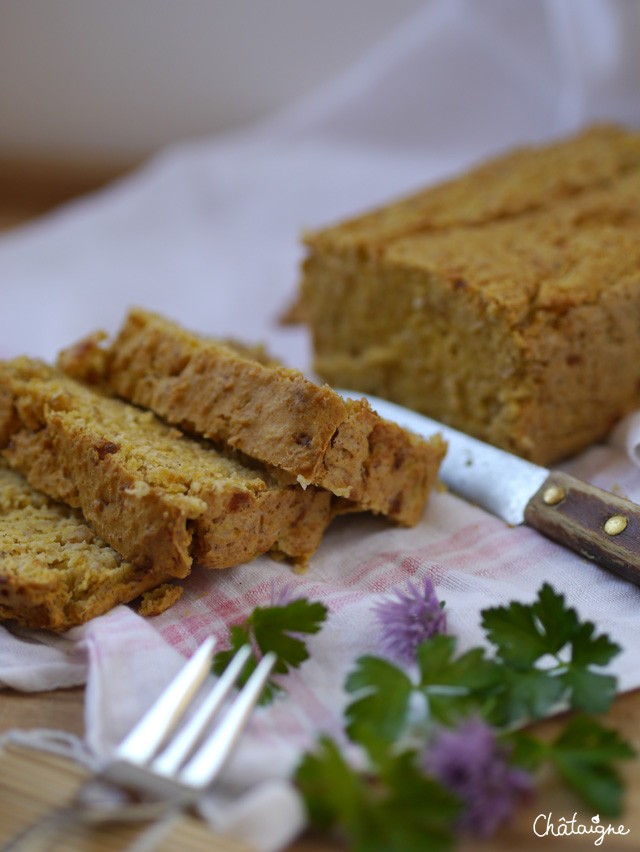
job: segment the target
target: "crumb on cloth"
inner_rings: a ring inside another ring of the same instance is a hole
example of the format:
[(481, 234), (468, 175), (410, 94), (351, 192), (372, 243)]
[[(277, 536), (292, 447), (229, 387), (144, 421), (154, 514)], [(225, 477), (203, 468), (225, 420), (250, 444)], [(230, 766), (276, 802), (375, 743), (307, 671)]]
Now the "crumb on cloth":
[(184, 590), (182, 586), (175, 585), (167, 583), (161, 585), (154, 589), (143, 594), (141, 602), (138, 609), (138, 613), (144, 617), (151, 617), (159, 615), (176, 603), (181, 597)]

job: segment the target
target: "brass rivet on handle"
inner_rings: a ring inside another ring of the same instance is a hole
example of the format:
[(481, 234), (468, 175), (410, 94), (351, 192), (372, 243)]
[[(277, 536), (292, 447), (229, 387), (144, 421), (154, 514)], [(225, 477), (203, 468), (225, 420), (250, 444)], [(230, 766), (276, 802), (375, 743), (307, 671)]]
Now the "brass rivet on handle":
[(546, 488), (542, 495), (542, 499), (545, 504), (551, 506), (558, 504), (565, 498), (566, 492), (564, 488), (558, 485), (553, 484)]
[(628, 519), (622, 515), (614, 515), (607, 519), (604, 525), (604, 530), (607, 535), (614, 536), (620, 534), (625, 530), (628, 524)]

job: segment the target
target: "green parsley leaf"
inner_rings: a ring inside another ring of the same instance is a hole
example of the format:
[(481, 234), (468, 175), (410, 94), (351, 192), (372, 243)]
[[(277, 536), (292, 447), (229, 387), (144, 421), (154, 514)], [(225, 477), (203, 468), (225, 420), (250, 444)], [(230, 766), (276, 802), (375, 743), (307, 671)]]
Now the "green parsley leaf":
[(297, 668), (310, 657), (305, 644), (300, 635), (313, 635), (319, 631), (327, 615), (327, 609), (323, 604), (298, 598), (283, 606), (254, 609), (251, 619), (254, 640), (263, 655), (269, 651), (275, 652), (277, 659), (274, 672), (285, 674), (292, 668)]
[(517, 666), (529, 666), (547, 654), (555, 656), (570, 642), (580, 627), (577, 614), (574, 609), (566, 607), (564, 597), (554, 591), (550, 585), (545, 583), (541, 588), (535, 602), (529, 605), (517, 602), (513, 602), (507, 606), (486, 609), (482, 613), (482, 623), (491, 642), (496, 645), (503, 660)]
[(541, 717), (557, 702), (567, 700), (572, 708), (590, 712), (603, 712), (611, 705), (615, 692), (615, 680), (592, 669), (607, 664), (621, 649), (604, 634), (595, 636), (595, 626), (590, 622), (580, 622), (575, 609), (566, 606), (564, 596), (554, 591), (549, 584), (543, 584), (533, 604), (512, 603), (506, 606), (487, 609), (482, 612), (482, 622), (489, 640), (496, 646), (498, 657), (505, 663), (504, 702), (499, 705), (494, 720), (501, 724)]
[(571, 639), (572, 659), (572, 665), (586, 666), (591, 665), (604, 666), (621, 651), (620, 646), (610, 640), (606, 633), (594, 637), (595, 627), (591, 622), (585, 622), (577, 626)]
[(548, 756), (548, 747), (546, 743), (526, 730), (521, 729), (502, 734), (502, 738), (505, 742), (509, 751), (511, 763), (531, 772), (536, 771)]
[(417, 653), (420, 676), (419, 689), (428, 701), (430, 713), (434, 719), (444, 723), (450, 723), (469, 714), (473, 710), (479, 712), (489, 696), (497, 689), (502, 680), (501, 667), (492, 661), (486, 659), (484, 650), (480, 648), (471, 649), (455, 659), (454, 655), (457, 643), (454, 637), (443, 635), (435, 635), (420, 645)]
[(540, 630), (544, 638), (546, 652), (555, 655), (572, 639), (579, 627), (579, 619), (575, 609), (566, 607), (564, 596), (557, 592), (546, 582), (540, 589), (536, 600), (531, 607), (532, 611), (540, 626)]
[(608, 816), (619, 816), (621, 812), (623, 784), (613, 762), (634, 757), (634, 749), (614, 731), (603, 726), (594, 719), (584, 716), (575, 716), (570, 720), (555, 741), (548, 746), (548, 756), (560, 775), (589, 806)]
[(376, 743), (383, 747), (400, 737), (407, 721), (410, 699), (413, 688), (410, 678), (400, 669), (384, 659), (365, 655), (356, 661), (356, 668), (347, 678), (345, 688), (349, 693), (361, 693), (361, 697), (349, 704), (345, 712), (347, 734), (353, 741), (365, 746), (373, 757), (377, 754)]
[[(318, 633), (327, 616), (327, 609), (321, 602), (311, 602), (306, 599), (297, 599), (283, 605), (270, 607), (256, 607), (242, 623), (232, 626), (229, 632), (229, 648), (219, 652), (214, 656), (213, 669), (216, 674), (222, 673), (237, 651), (244, 645), (250, 645), (253, 652), (239, 680), (239, 684), (244, 684), (255, 669), (259, 660), (268, 652), (275, 652), (277, 660), (273, 670), (275, 674), (287, 674), (292, 668), (297, 668), (310, 656), (303, 637)], [(270, 701), (281, 687), (271, 679), (263, 693), (262, 702)]]
[(310, 820), (316, 826), (327, 830), (337, 824), (342, 825), (348, 835), (357, 832), (361, 812), (364, 806), (364, 795), (362, 779), (348, 765), (336, 743), (330, 737), (324, 736), (318, 740), (315, 752), (305, 754), (295, 773), (295, 780), (304, 797)]
[(406, 751), (389, 759), (381, 768), (381, 779), (386, 788), (387, 796), (376, 803), (377, 819), (376, 834), (379, 839), (376, 846), (370, 845), (366, 849), (393, 850), (400, 852), (422, 852), (426, 849), (445, 850), (452, 848), (452, 827), (462, 808), (461, 801), (434, 779), (424, 774), (418, 767), (415, 752)]
[(408, 751), (395, 755), (388, 755), (375, 778), (362, 776), (348, 766), (335, 742), (325, 736), (319, 742), (315, 753), (305, 755), (296, 772), (295, 780), (304, 798), (311, 822), (318, 827), (337, 828), (355, 852), (421, 852), (425, 849), (442, 852), (453, 848), (453, 822), (460, 809), (459, 801), (437, 782), (423, 774), (416, 764), (415, 753)]
[(502, 680), (499, 693), (488, 714), (488, 720), (495, 725), (504, 726), (523, 721), (542, 718), (560, 701), (566, 689), (564, 681), (559, 677), (555, 677), (546, 672), (532, 667), (520, 669), (505, 665), (502, 669)]
[(594, 672), (589, 669), (572, 666), (561, 678), (570, 691), (570, 704), (573, 709), (593, 713), (602, 713), (607, 711), (615, 698), (617, 679), (613, 676)]
[(532, 606), (513, 601), (508, 607), (501, 606), (482, 611), (482, 624), (490, 641), (497, 646), (500, 657), (506, 662), (516, 666), (527, 667), (532, 665), (549, 651), (544, 636), (540, 633)]

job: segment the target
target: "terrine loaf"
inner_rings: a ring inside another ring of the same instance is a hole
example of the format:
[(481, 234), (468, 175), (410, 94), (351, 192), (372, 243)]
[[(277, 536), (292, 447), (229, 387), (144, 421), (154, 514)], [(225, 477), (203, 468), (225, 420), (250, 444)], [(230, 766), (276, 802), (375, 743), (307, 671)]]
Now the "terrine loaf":
[(99, 535), (133, 564), (179, 578), (189, 574), (193, 559), (206, 568), (224, 568), (243, 563), (264, 552), (286, 555), (302, 563), (314, 552), (333, 513), (332, 495), (317, 488), (305, 488), (277, 474), (219, 453), (206, 441), (189, 438), (148, 412), (93, 390), (43, 363), (26, 358), (0, 363), (0, 446), (10, 466), (23, 473), (33, 486), (81, 511)]
[(604, 436), (620, 416), (640, 405), (640, 133), (613, 127), (595, 127), (577, 136), (547, 146), (517, 150), (480, 167), (466, 175), (364, 215), (308, 235), (301, 287), (304, 310), (312, 332), (315, 370), (326, 381), (391, 399), (539, 463), (550, 463), (577, 452)]
[[(52, 500), (29, 485), (24, 478), (0, 461), (0, 620), (12, 619), (25, 626), (60, 631), (68, 629), (104, 613), (119, 603), (128, 603), (143, 593), (162, 584), (168, 578), (152, 570), (144, 570), (133, 566), (97, 536), (84, 520), (79, 512)], [(179, 595), (180, 587), (173, 587)]]
[(346, 401), (328, 386), (314, 384), (297, 371), (260, 362), (243, 351), (190, 332), (171, 321), (141, 309), (131, 311), (117, 337), (102, 348), (96, 335), (62, 353), (58, 362), (64, 370), (86, 381), (105, 382), (111, 392), (157, 413), (171, 423), (293, 475), (302, 486), (316, 485), (352, 502), (356, 508), (382, 514), (403, 525), (413, 525), (421, 518), (446, 447), (438, 435), (428, 442), (379, 417), (364, 400)]

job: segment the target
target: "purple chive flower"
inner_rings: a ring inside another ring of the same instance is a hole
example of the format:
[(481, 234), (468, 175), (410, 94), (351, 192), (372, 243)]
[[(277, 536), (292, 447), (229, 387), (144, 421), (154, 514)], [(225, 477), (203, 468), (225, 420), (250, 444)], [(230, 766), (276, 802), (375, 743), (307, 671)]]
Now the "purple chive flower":
[(440, 729), (423, 755), (423, 768), (462, 800), (463, 811), (458, 824), (460, 830), (480, 836), (488, 836), (510, 817), (519, 800), (532, 790), (532, 779), (526, 771), (508, 765), (508, 749), (497, 742), (492, 728), (480, 719), (473, 718), (465, 722), (457, 729)]
[(375, 609), (382, 630), (381, 641), (382, 646), (389, 655), (400, 662), (410, 663), (415, 662), (417, 648), (424, 641), (437, 633), (444, 633), (446, 629), (446, 616), (436, 595), (432, 581), (427, 577), (422, 591), (409, 581), (407, 591), (395, 590), (396, 598), (379, 603)]

